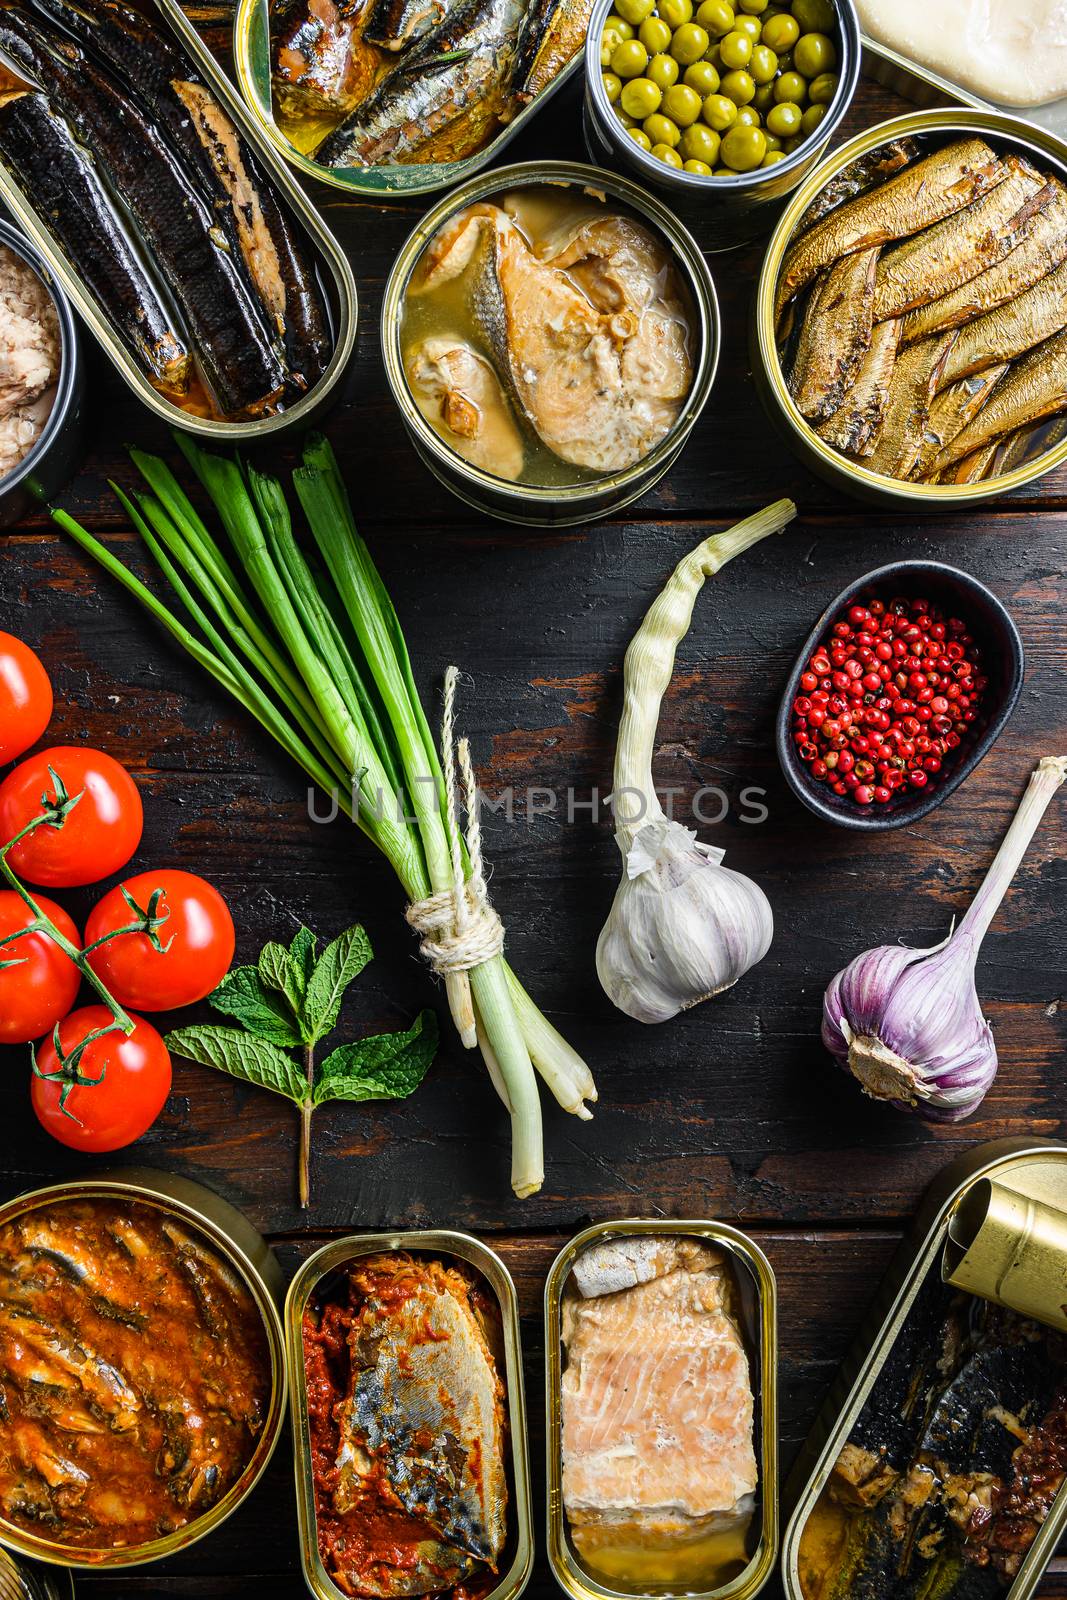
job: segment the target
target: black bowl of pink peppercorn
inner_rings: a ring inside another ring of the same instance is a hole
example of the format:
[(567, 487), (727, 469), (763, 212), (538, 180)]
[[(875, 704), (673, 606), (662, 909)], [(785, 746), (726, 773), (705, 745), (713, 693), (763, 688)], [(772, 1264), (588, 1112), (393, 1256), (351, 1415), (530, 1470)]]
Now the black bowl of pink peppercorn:
[(880, 568), (861, 577), (838, 595), (818, 619), (800, 653), (780, 705), (776, 731), (779, 762), (792, 789), (811, 811), (828, 821), (858, 830), (877, 831), (905, 826), (926, 817), (970, 775), (1002, 731), (1019, 697), (1024, 677), (1024, 653), (1019, 633), (1008, 611), (990, 590), (969, 574), (938, 562), (908, 561)]

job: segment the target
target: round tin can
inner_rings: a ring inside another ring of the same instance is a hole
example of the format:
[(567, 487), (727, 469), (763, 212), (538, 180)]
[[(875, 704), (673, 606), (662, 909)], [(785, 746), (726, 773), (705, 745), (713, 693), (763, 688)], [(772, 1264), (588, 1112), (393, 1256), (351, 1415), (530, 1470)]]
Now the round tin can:
[[(719, 308), (712, 278), (698, 246), (665, 205), (633, 183), (610, 172), (573, 162), (526, 162), (483, 173), (449, 194), (418, 223), (401, 249), (386, 283), (381, 320), (381, 340), (387, 380), (417, 453), (433, 473), (454, 495), (475, 509), (512, 523), (544, 527), (577, 525), (626, 507), (661, 479), (679, 455), (708, 398), (716, 372), (720, 346)], [(510, 189), (537, 185), (576, 186), (593, 200), (617, 200), (665, 239), (686, 288), (693, 320), (693, 381), (681, 413), (663, 440), (640, 461), (623, 471), (569, 486), (543, 486), (505, 480), (477, 468), (452, 451), (419, 411), (409, 390), (403, 366), (401, 342), (402, 311), (407, 285), (426, 246), (440, 227), (467, 206)]]
[(20, 520), (26, 510), (37, 501), (51, 499), (73, 475), (80, 463), (84, 419), (83, 408), (85, 381), (83, 360), (75, 321), (69, 301), (57, 283), (44, 257), (29, 239), (9, 223), (0, 220), (0, 245), (6, 246), (34, 272), (47, 289), (56, 312), (60, 343), (59, 370), (52, 407), (39, 437), (21, 461), (0, 482), (0, 526), (8, 526)]
[(948, 509), (998, 498), (1034, 480), (1067, 461), (1067, 437), (1037, 457), (998, 477), (969, 484), (933, 484), (892, 479), (838, 453), (813, 431), (794, 403), (782, 371), (775, 334), (775, 294), (784, 258), (797, 223), (825, 186), (852, 162), (897, 137), (918, 137), (932, 149), (954, 135), (983, 134), (999, 152), (1013, 150), (1067, 183), (1067, 144), (1049, 131), (1001, 112), (952, 108), (910, 112), (871, 128), (839, 148), (798, 189), (769, 242), (758, 282), (750, 339), (752, 368), (756, 386), (769, 418), (800, 459), (827, 483), (867, 502), (893, 508)]
[[(256, 1445), (241, 1474), (217, 1503), (189, 1524), (146, 1544), (109, 1550), (76, 1548), (29, 1532), (0, 1517), (0, 1545), (17, 1554), (52, 1566), (91, 1571), (145, 1565), (187, 1549), (215, 1529), (237, 1509), (261, 1478), (277, 1446), (286, 1415), (287, 1379), (284, 1338), (279, 1309), (284, 1297), (284, 1281), (280, 1267), (266, 1243), (242, 1214), (210, 1190), (179, 1176), (147, 1169), (117, 1169), (97, 1177), (66, 1181), (24, 1193), (0, 1206), (0, 1228), (21, 1216), (45, 1206), (96, 1199), (119, 1198), (167, 1213), (204, 1238), (246, 1287), (262, 1319), (271, 1368), (270, 1398)], [(52, 1600), (48, 1588), (38, 1591)]]
[[(774, 166), (734, 177), (704, 177), (667, 166), (632, 140), (606, 97), (598, 49), (586, 49), (583, 122), (586, 146), (592, 160), (635, 178), (658, 194), (697, 238), (703, 250), (714, 253), (738, 247), (768, 233), (788, 196), (822, 158), (853, 99), (860, 71), (861, 49), (859, 20), (853, 0), (832, 0), (838, 18), (839, 80), (838, 91), (816, 133)], [(614, 0), (596, 0), (589, 26), (589, 40), (599, 40)]]
[(0, 1600), (73, 1600), (74, 1592), (73, 1578), (68, 1570), (55, 1567), (48, 1567), (18, 1560), (0, 1547)]

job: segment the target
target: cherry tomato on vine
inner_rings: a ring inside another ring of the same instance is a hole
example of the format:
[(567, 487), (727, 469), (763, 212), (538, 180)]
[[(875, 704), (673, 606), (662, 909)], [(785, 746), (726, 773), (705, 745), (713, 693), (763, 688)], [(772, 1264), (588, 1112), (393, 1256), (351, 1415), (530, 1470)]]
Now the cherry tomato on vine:
[(30, 883), (54, 888), (91, 884), (124, 867), (138, 846), (143, 828), (142, 802), (134, 782), (124, 768), (108, 754), (85, 747), (54, 746), (37, 753), (20, 763), (0, 784), (0, 845), (10, 840), (48, 806), (68, 801), (61, 825), (42, 824), (10, 851), (7, 859), (16, 873)]
[[(56, 1075), (62, 1068), (51, 1037), (36, 1052), (37, 1069), (30, 1084), (33, 1108), (42, 1126), (63, 1145), (85, 1152), (105, 1152), (122, 1148), (145, 1133), (161, 1111), (171, 1087), (171, 1060), (161, 1036), (149, 1022), (135, 1015), (133, 1033), (127, 1037), (115, 1030), (89, 1044), (70, 1070), (77, 1077), (61, 1110), (64, 1079)], [(80, 1041), (112, 1021), (111, 1013), (104, 1005), (91, 1005), (73, 1012), (58, 1026), (63, 1055), (69, 1057)]]
[[(103, 897), (91, 912), (86, 929), (87, 946), (112, 933), (117, 935), (89, 955), (90, 965), (121, 1005), (145, 1011), (167, 1010), (194, 1003), (214, 990), (231, 966), (235, 944), (234, 926), (224, 899), (212, 885), (196, 875), (178, 869), (161, 869), (132, 876)], [(117, 933), (137, 922), (139, 910), (150, 922), (151, 932)]]
[[(71, 1010), (82, 978), (75, 964), (45, 932), (36, 931), (0, 945), (0, 1044), (24, 1043), (40, 1038)], [(33, 914), (16, 892), (4, 889), (0, 894), (0, 940), (33, 922)], [(36, 896), (41, 909), (71, 943), (80, 947), (81, 941), (75, 924), (63, 908), (44, 896)], [(4, 969), (4, 962), (18, 963)]]
[(53, 693), (46, 671), (35, 652), (26, 644), (11, 634), (0, 631), (0, 764), (14, 760), (32, 746), (43, 734), (51, 717), (53, 706)]

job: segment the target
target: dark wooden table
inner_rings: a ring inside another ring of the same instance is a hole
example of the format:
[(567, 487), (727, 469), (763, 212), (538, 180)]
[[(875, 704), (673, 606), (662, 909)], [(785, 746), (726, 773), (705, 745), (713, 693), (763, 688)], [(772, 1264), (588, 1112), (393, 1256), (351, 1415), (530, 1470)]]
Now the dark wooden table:
[[(164, 1115), (131, 1155), (200, 1180), (234, 1201), (273, 1241), (288, 1271), (319, 1242), (347, 1231), (434, 1224), (469, 1228), (498, 1247), (519, 1280), (540, 1536), (543, 1474), (541, 1285), (555, 1250), (589, 1220), (631, 1216), (711, 1216), (738, 1222), (768, 1250), (780, 1282), (781, 1459), (788, 1468), (923, 1188), (945, 1162), (974, 1143), (1010, 1134), (1059, 1135), (1064, 1114), (1064, 812), (1055, 802), (982, 952), (978, 984), (1001, 1051), (1001, 1073), (977, 1116), (961, 1127), (933, 1128), (864, 1099), (826, 1060), (817, 1037), (825, 982), (860, 949), (889, 939), (931, 945), (970, 900), (1038, 756), (1067, 747), (1063, 611), (1067, 598), (1067, 470), (1010, 499), (948, 518), (865, 510), (812, 479), (772, 436), (749, 382), (746, 336), (759, 249), (712, 258), (726, 340), (713, 397), (679, 463), (658, 488), (623, 516), (560, 534), (519, 531), (467, 513), (418, 464), (385, 387), (376, 324), (383, 278), (419, 209), (350, 202), (322, 192), (325, 215), (352, 256), (361, 295), (361, 337), (342, 403), (328, 421), (362, 525), (401, 615), (428, 706), (450, 661), (471, 675), (460, 706), (486, 792), (515, 791), (514, 819), (487, 818), (487, 848), (514, 963), (547, 1013), (587, 1056), (599, 1080), (600, 1104), (590, 1125), (546, 1107), (547, 1176), (542, 1194), (522, 1204), (509, 1195), (507, 1123), (478, 1063), (448, 1037), (421, 1091), (403, 1104), (328, 1107), (317, 1117), (312, 1209), (300, 1212), (294, 1191), (295, 1120), (284, 1102), (182, 1061)], [(94, 742), (130, 767), (145, 799), (146, 829), (137, 864), (182, 864), (217, 883), (234, 911), (241, 960), (307, 921), (325, 940), (360, 918), (377, 952), (343, 1015), (351, 1033), (404, 1026), (424, 1003), (446, 1011), (402, 921), (399, 889), (384, 864), (347, 825), (313, 826), (302, 778), (128, 599), (40, 517), (5, 536), (0, 553), (0, 623), (40, 649), (57, 692), (50, 742)], [(1026, 687), (1011, 723), (975, 777), (920, 826), (868, 840), (814, 822), (784, 786), (773, 751), (773, 719), (786, 672), (816, 613), (850, 578), (900, 556), (953, 561), (989, 583), (1017, 617), (1028, 656)], [(782, 494), (799, 502), (801, 521), (715, 578), (701, 599), (660, 725), (657, 779), (688, 796), (713, 783), (731, 798), (730, 816), (707, 834), (768, 890), (778, 925), (771, 953), (736, 989), (664, 1026), (647, 1030), (611, 1009), (594, 976), (594, 944), (617, 880), (618, 858), (605, 817), (543, 815), (524, 798), (531, 788), (609, 792), (624, 646), (676, 560), (709, 533)], [(129, 1575), (77, 1580), (97, 1600), (140, 1595), (297, 1600), (301, 1593), (289, 1445), (285, 1438), (263, 1483), (225, 1527), (178, 1559)], [(106, 480), (131, 481), (124, 444), (173, 451), (165, 432), (95, 360), (90, 453), (63, 502), (125, 556), (139, 559)], [(6, 1194), (85, 1168), (38, 1130), (29, 1108), (26, 1052), (9, 1050), (1, 1063), (0, 1162)], [(582, 155), (578, 94), (572, 89), (511, 150), (515, 159)], [(864, 80), (846, 132), (889, 116), (903, 104)], [(746, 785), (766, 790), (767, 822), (743, 824), (738, 799)], [(540, 1555), (530, 1593), (539, 1600), (555, 1587)], [(1067, 1596), (1067, 1568), (1047, 1577), (1042, 1594)], [(100, 891), (63, 897), (80, 917)]]

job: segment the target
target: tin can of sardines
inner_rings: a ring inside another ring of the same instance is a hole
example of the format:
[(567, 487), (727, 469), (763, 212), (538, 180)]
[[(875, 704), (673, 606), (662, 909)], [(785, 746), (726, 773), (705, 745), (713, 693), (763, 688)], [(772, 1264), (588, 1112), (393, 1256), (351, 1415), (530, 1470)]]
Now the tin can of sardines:
[(111, 362), (136, 397), (166, 423), (224, 443), (257, 439), (318, 418), (332, 401), (356, 343), (357, 291), (348, 259), (175, 0), (137, 0), (137, 8), (91, 19), (75, 5), (59, 0), (33, 17), (12, 11), (0, 19), (0, 50), (45, 93), (10, 91), (0, 109), (0, 195)]
[(980, 1145), (950, 1164), (931, 1187), (798, 1461), (789, 1490), (795, 1505), (784, 1537), (782, 1571), (788, 1600), (823, 1600), (845, 1594), (927, 1594), (950, 1600), (1030, 1600), (1067, 1524), (1067, 1354), (1067, 1145), (1018, 1139)]
[[(267, 5), (261, 0), (238, 0), (233, 24), (233, 57), (238, 84), (252, 117), (281, 156), (302, 176), (331, 186), (353, 196), (403, 199), (452, 188), (495, 161), (579, 69), (584, 48), (584, 26), (573, 36), (589, 0), (576, 7), (529, 7), (530, 22), (552, 13), (567, 14), (562, 45), (573, 53), (550, 74), (536, 71), (537, 92), (517, 96), (507, 122), (496, 122), (497, 131), (470, 154), (453, 159), (393, 161), (333, 165), (315, 156), (344, 115), (337, 107), (315, 105), (306, 87), (317, 79), (315, 47), (324, 52), (317, 60), (329, 77), (329, 17), (319, 20), (305, 0), (292, 5)], [(377, 70), (401, 71), (406, 56), (364, 45), (355, 47), (361, 62), (379, 58)], [(279, 59), (296, 62), (298, 75), (280, 85), (276, 77)], [(341, 34), (356, 25), (357, 12), (346, 15), (343, 7), (335, 25)], [(426, 122), (398, 103), (397, 121)], [(408, 74), (409, 90), (414, 105), (419, 80)], [(426, 62), (426, 72), (439, 75), (442, 67)], [(279, 24), (280, 36), (272, 40), (272, 17)]]
[(770, 240), (759, 277), (751, 336), (752, 370), (769, 418), (801, 460), (827, 482), (865, 501), (893, 508), (949, 509), (1005, 495), (1067, 462), (1067, 144), (1048, 131), (1000, 112), (946, 108), (908, 113), (869, 129), (834, 152), (797, 190)]
[(0, 1543), (18, 1556), (79, 1571), (143, 1565), (182, 1551), (217, 1528), (250, 1495), (274, 1452), (285, 1417), (287, 1389), (283, 1332), (278, 1308), (284, 1286), (279, 1267), (262, 1238), (232, 1206), (198, 1184), (161, 1172), (127, 1168), (94, 1178), (62, 1182), (17, 1197), (0, 1206), (0, 1261), (6, 1282), (0, 1324), (6, 1406), (0, 1421)]
[[(798, 26), (790, 16), (778, 51), (759, 43), (748, 57), (750, 68), (760, 52), (759, 81), (745, 68), (737, 69), (736, 101), (719, 92), (728, 67), (711, 61), (715, 40), (699, 64), (686, 48), (697, 49), (688, 39), (679, 43), (679, 55), (700, 73), (712, 69), (695, 90), (685, 77), (667, 87), (643, 76), (623, 82), (602, 59), (600, 45), (614, 0), (597, 0), (592, 13), (585, 62), (584, 132), (589, 158), (639, 181), (663, 199), (708, 252), (727, 251), (768, 234), (789, 195), (822, 158), (853, 100), (861, 64), (860, 27), (853, 0), (820, 0), (818, 41), (825, 58), (816, 77), (794, 90), (802, 103), (815, 90), (808, 112), (823, 110), (811, 132), (805, 133), (800, 104), (789, 102), (796, 119), (792, 137), (784, 141), (769, 130), (747, 132), (746, 170), (733, 173), (725, 163), (732, 129), (761, 104), (760, 121), (777, 106), (775, 73), (780, 65), (795, 76), (791, 52)], [(670, 95), (680, 90), (681, 96), (693, 95), (688, 108), (678, 107), (681, 124), (664, 115), (674, 109)], [(626, 111), (627, 97), (643, 90), (648, 97), (637, 118)], [(649, 16), (669, 32), (655, 9)], [(638, 38), (638, 50), (649, 56)]]
[(713, 283), (700, 249), (661, 202), (613, 173), (571, 162), (529, 162), (480, 174), (438, 204), (412, 231), (389, 274), (382, 306), (381, 340), (388, 383), (416, 451), (435, 476), (461, 501), (502, 520), (536, 526), (567, 526), (620, 510), (641, 496), (667, 472), (683, 448), (710, 394), (719, 356), (719, 312)]
[(336, 1600), (344, 1593), (434, 1593), (470, 1585), (487, 1600), (517, 1600), (529, 1580), (534, 1553), (520, 1329), (514, 1283), (503, 1261), (482, 1242), (457, 1231), (434, 1230), (350, 1236), (319, 1249), (303, 1264), (289, 1288), (284, 1315), (290, 1378), (298, 1521), (304, 1579), (315, 1600)]
[(716, 1221), (624, 1220), (591, 1227), (572, 1240), (553, 1262), (545, 1289), (548, 1554), (555, 1578), (572, 1600), (613, 1600), (622, 1596), (687, 1596), (694, 1600), (747, 1600), (764, 1588), (778, 1555), (777, 1325), (775, 1276), (763, 1252), (738, 1230)]
[(73, 1578), (69, 1571), (19, 1560), (0, 1548), (0, 1600), (73, 1600), (74, 1593)]

